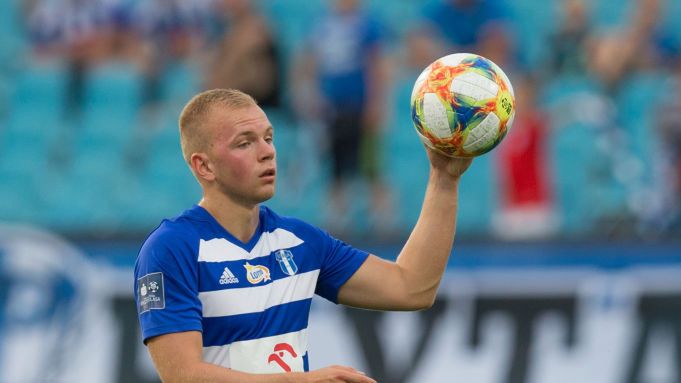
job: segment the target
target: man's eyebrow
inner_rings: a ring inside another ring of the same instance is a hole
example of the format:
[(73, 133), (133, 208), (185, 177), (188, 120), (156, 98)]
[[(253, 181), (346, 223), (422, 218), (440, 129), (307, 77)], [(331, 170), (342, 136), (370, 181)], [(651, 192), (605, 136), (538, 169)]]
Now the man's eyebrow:
[[(253, 130), (247, 130), (239, 133), (235, 136), (234, 137), (235, 139), (240, 137), (245, 136), (257, 135), (257, 133)], [(265, 130), (265, 134), (272, 134), (274, 131), (273, 125), (272, 127), (271, 125)]]
[(246, 131), (243, 131), (234, 136), (234, 138), (237, 138), (242, 136), (255, 135), (255, 132), (250, 130)]

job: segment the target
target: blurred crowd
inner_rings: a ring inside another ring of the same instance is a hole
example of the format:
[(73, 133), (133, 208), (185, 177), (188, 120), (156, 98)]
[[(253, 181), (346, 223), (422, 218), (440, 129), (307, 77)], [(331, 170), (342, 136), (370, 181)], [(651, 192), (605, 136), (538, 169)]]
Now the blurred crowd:
[[(460, 231), (473, 235), (525, 240), (573, 236), (623, 236), (670, 237), (681, 232), (681, 35), (669, 20), (681, 12), (675, 0), (551, 0), (463, 0), (391, 1), (329, 0), (324, 2), (224, 0), (12, 0), (3, 6), (14, 15), (12, 27), (18, 42), (0, 41), (4, 87), (0, 87), (0, 135), (0, 180), (8, 180), (0, 219), (34, 221), (66, 230), (149, 228), (164, 214), (174, 214), (196, 199), (195, 189), (178, 186), (192, 179), (177, 175), (181, 162), (174, 120), (189, 96), (202, 89), (233, 86), (254, 96), (269, 115), (276, 128), (282, 178), (279, 198), (272, 202), (285, 212), (322, 223), (337, 232), (391, 234), (406, 232), (416, 218), (427, 175), (427, 161), (409, 120), (409, 95), (416, 75), (435, 59), (453, 52), (474, 52), (493, 60), (509, 75), (515, 90), (518, 111), (511, 132), (497, 150), (477, 160), (465, 180), (461, 197)], [(41, 168), (20, 167), (23, 177), (12, 165), (31, 154), (27, 142), (46, 158)], [(81, 200), (91, 222), (76, 214), (68, 221), (75, 200)], [(21, 79), (30, 72), (38, 73), (38, 86)], [(57, 107), (36, 110), (36, 103), (43, 99)], [(120, 160), (120, 178), (107, 165)], [(102, 166), (87, 167), (95, 157), (104, 158)], [(170, 188), (182, 195), (163, 198)], [(39, 202), (21, 208), (27, 197)], [(43, 88), (64, 89), (55, 96)]]
[(29, 2), (25, 9), (26, 25), (35, 60), (66, 59), (69, 67), (69, 105), (77, 109), (82, 99), (83, 76), (95, 67), (117, 61), (132, 65), (144, 75), (144, 103), (159, 101), (159, 82), (164, 71), (176, 63), (196, 61), (202, 65), (202, 88), (229, 87), (243, 89), (256, 97), (263, 106), (278, 106), (280, 89), (278, 46), (266, 20), (250, 0), (215, 0), (179, 1), (156, 0), (148, 1), (110, 0), (39, 0)]

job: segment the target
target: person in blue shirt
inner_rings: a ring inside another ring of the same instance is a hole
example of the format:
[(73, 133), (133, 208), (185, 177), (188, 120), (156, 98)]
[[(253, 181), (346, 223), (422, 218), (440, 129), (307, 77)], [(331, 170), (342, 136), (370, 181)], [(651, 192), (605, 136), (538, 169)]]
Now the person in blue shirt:
[(504, 23), (508, 18), (508, 11), (501, 0), (438, 0), (427, 3), (423, 10), (425, 21), (430, 24), (440, 33), (451, 49), (463, 52), (476, 52), (480, 38), (480, 33), (494, 23)]
[(163, 382), (376, 382), (351, 367), (335, 366), (309, 371), (307, 347), (307, 328), (311, 298), (315, 294), (337, 303), (360, 308), (382, 310), (420, 310), (432, 306), (452, 247), (455, 230), (459, 179), (470, 164), (470, 159), (449, 158), (427, 149), (430, 165), (430, 174), (421, 214), (412, 233), (394, 263), (354, 248), (302, 220), (280, 216), (261, 204), (274, 196), (277, 172), (274, 128), (263, 111), (250, 96), (238, 90), (216, 89), (197, 94), (185, 107), (179, 121), (182, 153), (203, 190), (203, 197), (198, 203), (177, 217), (163, 221), (142, 246), (135, 267), (135, 296), (143, 338)]
[(337, 218), (339, 214), (348, 210), (353, 181), (360, 180), (369, 186), (369, 224), (379, 223), (386, 220), (390, 205), (390, 195), (380, 175), (380, 148), (378, 139), (383, 122), (383, 104), (389, 69), (385, 53), (385, 29), (376, 17), (365, 9), (360, 0), (335, 0), (329, 3), (329, 9), (315, 22), (311, 24), (303, 51), (296, 64), (296, 86), (307, 84), (306, 90), (297, 90), (299, 113), (321, 123), (324, 129), (331, 169), (332, 184), (329, 189), (328, 222), (340, 230), (349, 230), (348, 221)]

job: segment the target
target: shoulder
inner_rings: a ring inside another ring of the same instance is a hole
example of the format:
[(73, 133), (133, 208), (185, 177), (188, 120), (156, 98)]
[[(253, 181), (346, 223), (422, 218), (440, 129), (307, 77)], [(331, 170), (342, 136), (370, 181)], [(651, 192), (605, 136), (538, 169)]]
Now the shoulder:
[(172, 218), (165, 219), (148, 236), (141, 247), (138, 257), (138, 261), (160, 260), (158, 256), (162, 255), (166, 259), (168, 254), (179, 256), (193, 257), (198, 249), (199, 237), (197, 226), (198, 222), (184, 215), (182, 215)]
[(320, 236), (321, 238), (329, 235), (321, 229), (303, 220), (293, 217), (279, 215), (267, 207), (261, 206), (263, 212), (262, 214), (266, 222), (266, 231), (273, 231), (277, 229), (282, 229), (291, 232), (305, 241), (312, 240), (319, 240)]
[(198, 231), (196, 227), (196, 222), (184, 216), (179, 216), (173, 218), (165, 219), (159, 224), (157, 228), (150, 233), (145, 242), (145, 245), (155, 245), (167, 243), (172, 244), (177, 244), (185, 241), (189, 241), (194, 239), (198, 239)]

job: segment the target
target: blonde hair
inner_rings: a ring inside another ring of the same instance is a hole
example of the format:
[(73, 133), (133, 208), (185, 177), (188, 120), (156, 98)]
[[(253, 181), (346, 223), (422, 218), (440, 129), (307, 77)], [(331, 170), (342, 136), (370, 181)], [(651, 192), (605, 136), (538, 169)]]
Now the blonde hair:
[(258, 104), (253, 97), (239, 90), (233, 89), (212, 89), (200, 93), (194, 96), (184, 107), (179, 118), (180, 142), (184, 160), (191, 166), (191, 155), (198, 151), (205, 150), (209, 142), (209, 138), (206, 133), (201, 131), (201, 126), (205, 124), (206, 117), (211, 109), (216, 105), (223, 106), (229, 109), (237, 109)]

